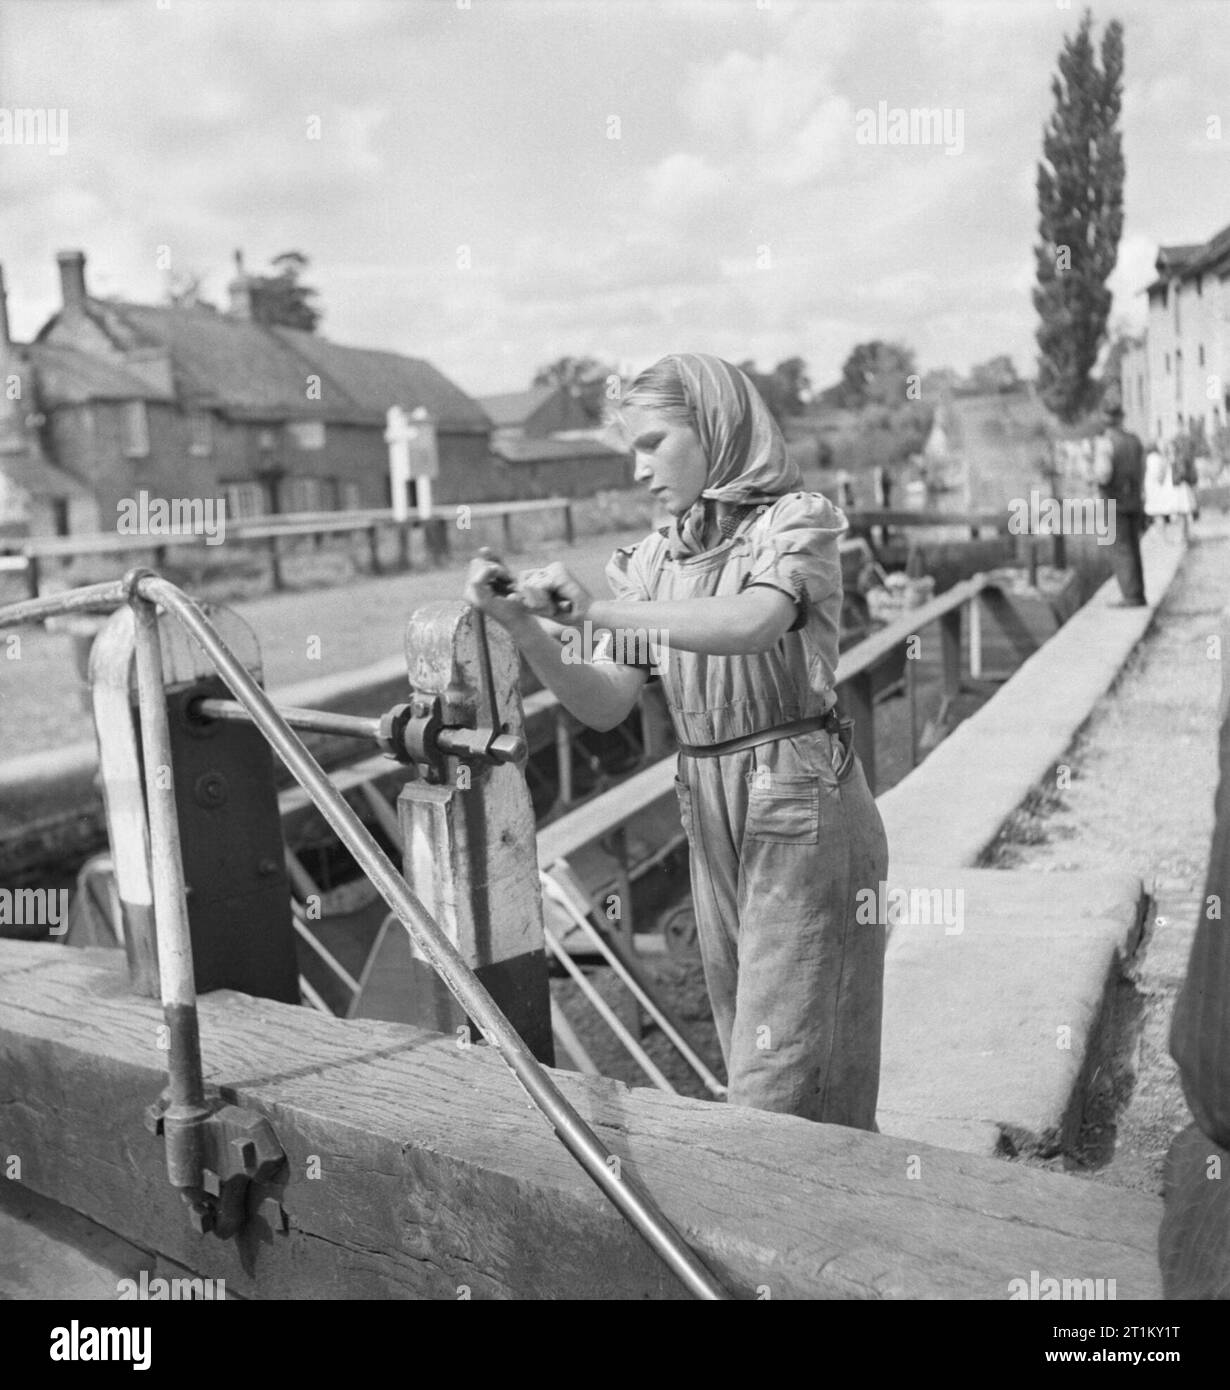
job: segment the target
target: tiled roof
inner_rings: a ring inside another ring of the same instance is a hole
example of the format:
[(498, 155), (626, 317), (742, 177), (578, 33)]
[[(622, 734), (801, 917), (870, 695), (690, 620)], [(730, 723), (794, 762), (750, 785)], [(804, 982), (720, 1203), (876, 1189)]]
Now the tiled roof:
[(36, 497), (58, 497), (71, 496), (92, 499), (94, 494), (80, 482), (50, 463), (41, 454), (28, 453), (17, 455), (0, 455), (0, 471), (22, 491)]
[(35, 370), (38, 385), (37, 400), (45, 407), (80, 404), (95, 400), (167, 399), (166, 394), (142, 378), (107, 360), (66, 346), (38, 343), (17, 349), (25, 363)]
[(1230, 225), (1220, 231), (1206, 243), (1161, 246), (1155, 263), (1160, 277), (1147, 288), (1154, 290), (1163, 287), (1172, 276), (1184, 280), (1222, 268), (1230, 264)]
[(481, 407), (427, 361), (384, 351), (343, 346), (302, 330), (277, 328), (272, 331), (315, 371), (333, 380), (360, 409), (383, 419), (390, 405), (400, 405), (409, 410), (424, 406), (443, 428), (488, 432), (491, 423)]
[[(343, 346), (302, 331), (270, 327), (207, 309), (144, 305), (90, 299), (85, 306), (90, 317), (122, 351), (158, 348), (170, 357), (177, 391), (186, 406), (216, 409), (234, 418), (255, 420), (320, 419), (341, 423), (382, 424), (389, 406), (426, 407), (444, 429), (485, 431), (490, 427), (482, 408), (427, 362), (391, 353)], [(39, 352), (68, 351), (40, 341)], [(151, 396), (149, 387), (123, 394)], [(45, 338), (53, 325), (48, 325), (39, 337)]]
[(587, 458), (628, 458), (628, 454), (610, 447), (594, 439), (515, 438), (511, 439), (493, 439), (490, 448), (492, 453), (511, 463), (543, 462)]
[(558, 386), (542, 386), (523, 391), (480, 397), (479, 403), (496, 427), (514, 427), (522, 424), (529, 418), (559, 390)]

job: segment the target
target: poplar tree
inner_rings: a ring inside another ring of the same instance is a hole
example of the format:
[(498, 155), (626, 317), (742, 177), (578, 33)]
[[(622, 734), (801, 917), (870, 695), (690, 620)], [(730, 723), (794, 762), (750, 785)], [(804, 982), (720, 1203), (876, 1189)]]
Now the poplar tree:
[(1038, 390), (1046, 406), (1065, 423), (1072, 423), (1097, 403), (1098, 387), (1091, 374), (1106, 334), (1112, 298), (1106, 283), (1115, 266), (1123, 219), (1124, 160), (1118, 123), (1122, 101), (1123, 31), (1119, 21), (1109, 22), (1102, 36), (1100, 65), (1093, 45), (1091, 12), (1086, 10), (1077, 35), (1065, 38), (1052, 88), (1056, 106), (1045, 128), (1037, 177), (1039, 241), (1035, 248), (1037, 283), (1032, 300), (1041, 320), (1036, 336), (1039, 347)]

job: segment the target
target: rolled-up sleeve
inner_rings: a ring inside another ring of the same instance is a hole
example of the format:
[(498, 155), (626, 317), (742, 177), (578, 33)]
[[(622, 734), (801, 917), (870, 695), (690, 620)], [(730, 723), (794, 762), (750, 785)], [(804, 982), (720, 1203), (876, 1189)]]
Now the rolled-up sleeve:
[(789, 631), (805, 626), (809, 609), (830, 602), (840, 603), (842, 584), (839, 539), (849, 526), (844, 513), (819, 493), (795, 493), (782, 498), (760, 517), (750, 534), (752, 545), (751, 565), (741, 587), (765, 586), (775, 588), (795, 600), (799, 612)]
[[(648, 601), (650, 596), (639, 565), (640, 545), (619, 548), (615, 551), (607, 565), (605, 573), (613, 596), (617, 601)], [(595, 636), (592, 663), (609, 663), (635, 667), (645, 671), (651, 679), (657, 678), (657, 670), (652, 661), (644, 656), (636, 643), (615, 642), (613, 632), (603, 629)]]

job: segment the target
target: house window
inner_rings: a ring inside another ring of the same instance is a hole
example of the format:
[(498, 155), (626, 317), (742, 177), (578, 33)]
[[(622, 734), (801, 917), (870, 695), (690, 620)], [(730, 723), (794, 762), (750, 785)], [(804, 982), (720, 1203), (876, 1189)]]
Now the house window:
[(287, 432), (294, 447), (301, 450), (322, 450), (325, 445), (325, 425), (323, 421), (315, 420), (289, 422), (286, 427)]
[(332, 478), (296, 477), (284, 479), (281, 492), (282, 511), (287, 513), (327, 511), (336, 509), (337, 497), (336, 483)]
[(1164, 353), (1164, 366), (1166, 374), (1169, 374), (1171, 369), (1170, 357), (1170, 353)]
[(121, 433), (123, 454), (127, 457), (147, 457), (150, 451), (147, 412), (144, 400), (124, 402), (121, 412)]
[(1198, 348), (1198, 362), (1200, 366), (1205, 366), (1205, 352), (1204, 345), (1200, 344)]
[(210, 415), (205, 412), (195, 412), (189, 416), (189, 427), (190, 433), (189, 452), (191, 456), (198, 457), (209, 456), (212, 452), (212, 423)]
[(341, 508), (347, 510), (360, 510), (363, 506), (363, 499), (361, 486), (354, 482), (346, 482), (341, 485)]
[(257, 481), (227, 482), (223, 481), (221, 485), (225, 499), (227, 516), (231, 519), (257, 517), (267, 513), (266, 495), (263, 486)]

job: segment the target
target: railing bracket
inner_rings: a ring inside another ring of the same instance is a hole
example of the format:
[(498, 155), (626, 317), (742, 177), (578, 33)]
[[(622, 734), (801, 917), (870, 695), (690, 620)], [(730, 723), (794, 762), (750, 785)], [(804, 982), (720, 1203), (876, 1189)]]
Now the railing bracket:
[[(260, 1114), (226, 1102), (217, 1094), (206, 1099), (211, 1111), (193, 1125), (193, 1140), (199, 1156), (199, 1187), (183, 1187), (182, 1194), (189, 1205), (191, 1225), (201, 1234), (212, 1233), (225, 1241), (247, 1224), (250, 1199), (256, 1186), (271, 1183), (286, 1163), (286, 1155), (269, 1121)], [(166, 1092), (145, 1110), (146, 1128), (171, 1143), (175, 1136), (167, 1133), (166, 1122), (170, 1099)], [(285, 1221), (280, 1217), (276, 1228), (265, 1209), (274, 1199), (265, 1195), (256, 1205), (256, 1211), (269, 1221), (271, 1229), (282, 1229)]]

